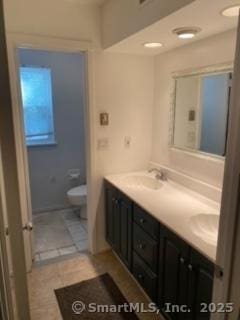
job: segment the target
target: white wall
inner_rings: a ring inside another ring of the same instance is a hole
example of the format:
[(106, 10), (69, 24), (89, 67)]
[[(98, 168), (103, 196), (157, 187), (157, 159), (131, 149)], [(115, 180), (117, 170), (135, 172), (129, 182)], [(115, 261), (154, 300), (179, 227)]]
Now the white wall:
[(74, 1), (56, 0), (43, 0), (39, 1), (31, 0), (4, 0), (6, 27), (7, 32), (25, 33), (34, 35), (49, 36), (77, 40), (90, 40), (99, 47), (100, 45), (100, 14), (98, 6), (83, 6)]
[(194, 1), (195, 0), (149, 0), (143, 6), (139, 7), (139, 0), (109, 0), (102, 6), (102, 37), (103, 47), (107, 48), (133, 34), (143, 29), (157, 21), (167, 16)]
[(155, 58), (155, 100), (154, 111), (153, 138), (152, 161), (172, 168), (208, 183), (222, 188), (223, 170), (224, 163), (220, 161), (206, 159), (185, 153), (181, 151), (170, 151), (168, 145), (169, 123), (170, 93), (171, 89), (171, 73), (187, 69), (196, 68), (232, 61), (234, 59), (236, 35), (235, 31), (230, 31), (225, 33), (203, 40), (194, 43), (160, 55)]
[[(109, 147), (105, 150), (97, 150), (97, 156), (96, 161), (97, 167), (96, 171), (97, 185), (96, 200), (97, 216), (96, 223), (98, 236), (97, 241), (98, 249), (104, 249), (106, 245), (104, 238), (105, 233), (104, 229), (105, 221), (103, 207), (104, 201), (102, 179), (104, 175), (108, 174), (145, 169), (147, 167), (151, 154), (152, 130), (152, 120), (154, 85), (154, 59), (150, 57), (146, 57), (121, 54), (112, 54), (100, 52), (96, 54), (95, 64), (96, 63), (95, 89), (96, 117), (98, 119), (99, 112), (104, 111), (109, 112), (110, 118), (110, 123), (108, 127), (101, 127), (96, 120), (96, 133), (97, 139), (102, 138), (108, 138), (109, 142)], [(131, 137), (131, 144), (130, 148), (125, 148), (124, 143), (125, 136)]]

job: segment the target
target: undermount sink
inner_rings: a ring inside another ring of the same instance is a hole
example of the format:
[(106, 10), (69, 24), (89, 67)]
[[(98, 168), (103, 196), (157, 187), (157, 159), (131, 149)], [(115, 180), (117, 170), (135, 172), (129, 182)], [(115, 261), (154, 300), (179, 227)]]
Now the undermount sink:
[(124, 183), (129, 187), (140, 188), (145, 188), (153, 190), (159, 190), (162, 186), (163, 185), (162, 182), (155, 178), (142, 175), (136, 175), (132, 176), (128, 176), (123, 178)]
[(211, 245), (217, 245), (218, 236), (219, 220), (219, 215), (215, 214), (199, 214), (190, 218), (190, 227), (192, 232), (197, 236), (207, 243)]

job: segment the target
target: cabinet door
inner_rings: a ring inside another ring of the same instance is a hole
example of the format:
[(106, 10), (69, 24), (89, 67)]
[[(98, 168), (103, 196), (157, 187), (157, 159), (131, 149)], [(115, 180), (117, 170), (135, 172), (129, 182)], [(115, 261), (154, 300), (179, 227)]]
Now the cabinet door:
[(118, 195), (118, 212), (119, 216), (118, 219), (119, 223), (118, 227), (120, 230), (120, 240), (119, 253), (120, 257), (129, 269), (131, 269), (132, 253), (132, 202), (127, 197), (120, 193)]
[(170, 320), (181, 319), (187, 319), (187, 316), (186, 312), (180, 312), (179, 307), (182, 305), (187, 305), (188, 276), (188, 268), (186, 263), (189, 257), (189, 247), (179, 238), (174, 234), (165, 228), (161, 228), (160, 233), (160, 243), (159, 266), (159, 290), (158, 303), (161, 310), (166, 319), (172, 319)]
[(120, 230), (119, 226), (120, 224), (118, 210), (117, 191), (118, 190), (111, 185), (112, 184), (106, 183), (105, 192), (106, 217), (106, 238), (111, 247), (117, 252), (119, 251), (120, 243)]
[(210, 312), (201, 312), (205, 309), (203, 307), (205, 303), (208, 307), (212, 300), (212, 296), (214, 275), (214, 265), (208, 260), (199, 253), (192, 249), (191, 254), (190, 282), (189, 299), (190, 304), (191, 302), (193, 313), (193, 320), (210, 320)]
[(143, 260), (134, 252), (133, 253), (133, 266), (132, 271), (134, 276), (139, 283), (146, 292), (153, 302), (156, 302), (157, 290), (157, 275), (150, 270)]

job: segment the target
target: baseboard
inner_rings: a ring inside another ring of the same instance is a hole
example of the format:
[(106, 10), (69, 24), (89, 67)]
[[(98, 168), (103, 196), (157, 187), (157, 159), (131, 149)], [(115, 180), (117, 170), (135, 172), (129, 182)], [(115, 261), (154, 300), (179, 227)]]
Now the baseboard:
[(71, 210), (72, 208), (72, 207), (68, 205), (69, 206), (58, 206), (50, 207), (35, 209), (33, 210), (33, 214), (39, 214), (47, 212), (51, 212), (65, 210)]

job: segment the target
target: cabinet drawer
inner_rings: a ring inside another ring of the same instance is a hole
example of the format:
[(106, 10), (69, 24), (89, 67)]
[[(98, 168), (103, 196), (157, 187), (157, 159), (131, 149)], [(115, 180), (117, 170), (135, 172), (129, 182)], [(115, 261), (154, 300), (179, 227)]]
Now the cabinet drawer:
[(146, 212), (143, 209), (136, 205), (134, 205), (134, 221), (139, 225), (150, 235), (155, 239), (157, 240), (159, 235), (159, 224), (157, 220), (156, 220), (152, 217)]
[(134, 249), (138, 254), (154, 272), (157, 272), (158, 252), (158, 242), (150, 237), (144, 230), (135, 223), (134, 222), (133, 231), (133, 245)]
[(156, 274), (152, 272), (140, 257), (134, 252), (133, 253), (133, 274), (136, 279), (152, 300), (154, 302), (156, 302), (157, 290), (157, 278)]

